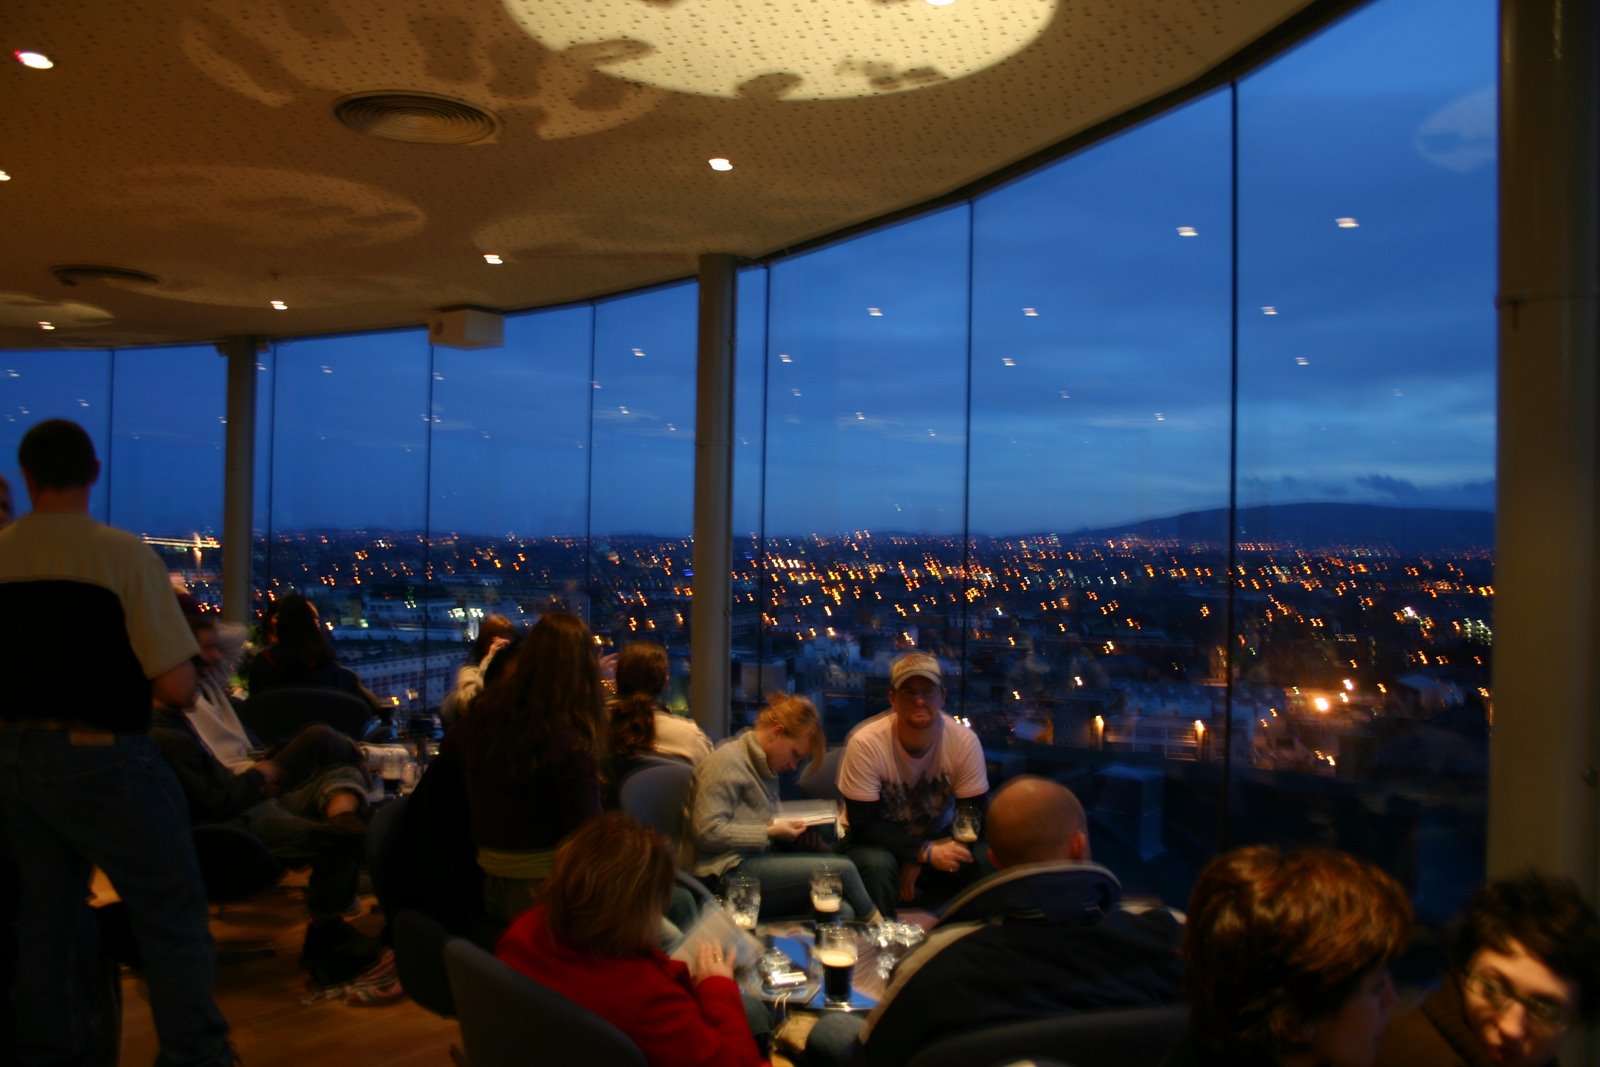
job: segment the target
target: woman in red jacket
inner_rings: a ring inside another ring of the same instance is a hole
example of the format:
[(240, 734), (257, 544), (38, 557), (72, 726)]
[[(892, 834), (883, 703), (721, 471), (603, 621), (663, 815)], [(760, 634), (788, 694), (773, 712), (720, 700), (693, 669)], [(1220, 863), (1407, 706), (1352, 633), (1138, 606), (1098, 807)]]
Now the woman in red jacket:
[(703, 945), (693, 967), (670, 959), (657, 948), (662, 911), (674, 883), (674, 862), (663, 836), (622, 813), (608, 813), (584, 823), (560, 847), (540, 905), (522, 914), (501, 937), (495, 953), (506, 963), (612, 1023), (639, 1046), (652, 1067), (757, 1067), (765, 1064), (747, 1021), (743, 998), (733, 978), (732, 957), (711, 945)]

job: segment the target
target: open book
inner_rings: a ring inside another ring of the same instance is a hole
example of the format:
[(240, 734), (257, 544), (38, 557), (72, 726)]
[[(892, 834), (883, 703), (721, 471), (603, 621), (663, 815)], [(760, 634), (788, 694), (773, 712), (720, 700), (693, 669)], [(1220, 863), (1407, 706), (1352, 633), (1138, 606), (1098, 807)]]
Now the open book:
[(772, 822), (799, 819), (808, 827), (832, 825), (838, 820), (838, 803), (830, 799), (810, 799), (779, 802)]
[(670, 954), (671, 958), (689, 964), (693, 963), (702, 944), (709, 943), (734, 954), (736, 969), (740, 970), (753, 965), (765, 950), (765, 946), (754, 936), (736, 926), (728, 913), (721, 907), (710, 905), (702, 909), (697, 919), (688, 929)]

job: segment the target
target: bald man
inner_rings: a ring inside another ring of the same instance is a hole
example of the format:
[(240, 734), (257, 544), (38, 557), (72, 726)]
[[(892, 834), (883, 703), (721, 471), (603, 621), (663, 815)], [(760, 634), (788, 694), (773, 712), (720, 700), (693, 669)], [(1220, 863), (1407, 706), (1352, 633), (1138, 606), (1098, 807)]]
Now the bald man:
[(1127, 910), (1121, 906), (1121, 886), (1109, 871), (1092, 863), (1087, 821), (1083, 807), (1069, 789), (1048, 779), (1025, 775), (1007, 782), (993, 797), (987, 817), (987, 850), (997, 871), (954, 898), (924, 944), (900, 964), (882, 1001), (863, 1024), (845, 1013), (824, 1016), (813, 1029), (805, 1050), (811, 1064), (903, 1064), (931, 1042), (970, 1030), (1081, 1011), (1175, 1003), (1181, 998), (1180, 921), (1167, 909)]

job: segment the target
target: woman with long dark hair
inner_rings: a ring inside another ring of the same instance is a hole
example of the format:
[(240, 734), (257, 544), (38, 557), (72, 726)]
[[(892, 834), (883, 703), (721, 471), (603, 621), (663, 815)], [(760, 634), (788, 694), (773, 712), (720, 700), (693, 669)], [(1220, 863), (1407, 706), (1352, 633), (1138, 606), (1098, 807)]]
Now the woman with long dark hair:
[(444, 746), (459, 753), (466, 773), (473, 837), (485, 881), (485, 903), (491, 915), (505, 923), (532, 904), (534, 892), (550, 875), (558, 843), (580, 824), (601, 811), (599, 768), (605, 741), (599, 674), (589, 631), (581, 620), (569, 614), (546, 614), (522, 642), (507, 674), (490, 683), (474, 702), (472, 710), (447, 736)]

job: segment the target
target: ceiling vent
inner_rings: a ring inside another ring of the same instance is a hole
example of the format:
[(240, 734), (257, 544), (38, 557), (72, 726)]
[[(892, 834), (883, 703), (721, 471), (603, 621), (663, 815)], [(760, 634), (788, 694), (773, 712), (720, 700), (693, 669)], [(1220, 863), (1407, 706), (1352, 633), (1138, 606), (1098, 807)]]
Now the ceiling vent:
[(64, 265), (51, 268), (51, 272), (60, 284), (67, 286), (102, 285), (116, 288), (131, 289), (142, 289), (157, 286), (162, 282), (157, 276), (135, 269), (103, 265)]
[(366, 135), (405, 142), (432, 144), (470, 144), (493, 138), (500, 128), (500, 120), (491, 113), (466, 102), (438, 95), (413, 92), (374, 92), (345, 96), (334, 105), (334, 115), (346, 126)]

